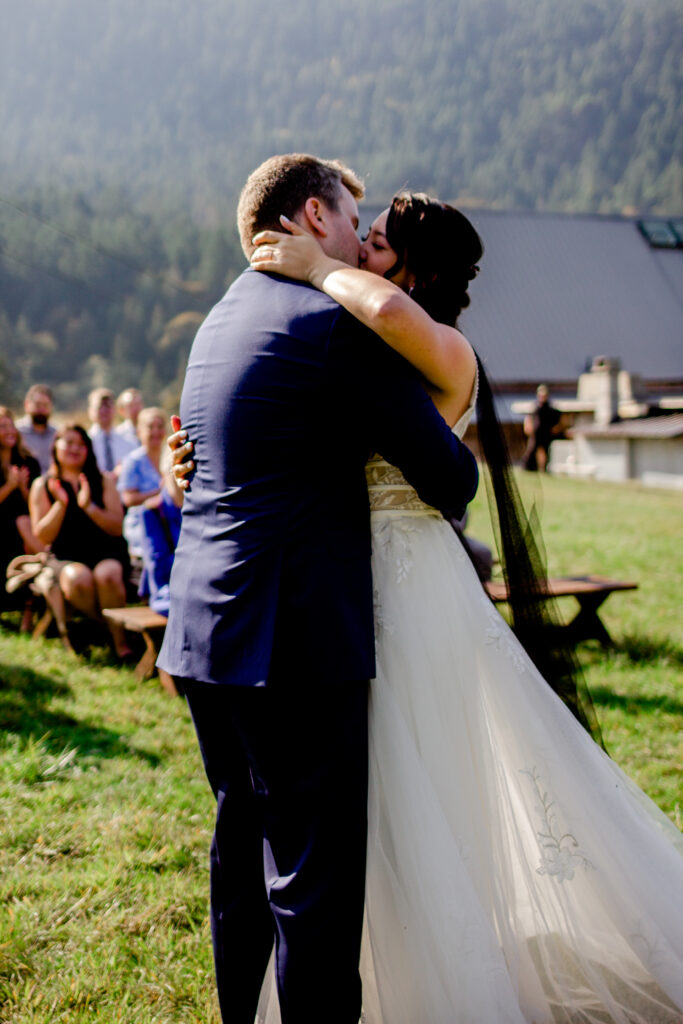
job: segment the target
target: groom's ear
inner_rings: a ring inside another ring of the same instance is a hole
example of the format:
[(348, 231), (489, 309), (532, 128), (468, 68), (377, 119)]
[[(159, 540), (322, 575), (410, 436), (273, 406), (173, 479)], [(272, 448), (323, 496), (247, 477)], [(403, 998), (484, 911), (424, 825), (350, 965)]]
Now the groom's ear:
[(327, 210), (324, 203), (318, 197), (309, 197), (306, 201), (303, 208), (301, 220), (299, 222), (302, 227), (317, 237), (326, 237), (328, 233), (328, 228), (326, 218), (326, 214)]

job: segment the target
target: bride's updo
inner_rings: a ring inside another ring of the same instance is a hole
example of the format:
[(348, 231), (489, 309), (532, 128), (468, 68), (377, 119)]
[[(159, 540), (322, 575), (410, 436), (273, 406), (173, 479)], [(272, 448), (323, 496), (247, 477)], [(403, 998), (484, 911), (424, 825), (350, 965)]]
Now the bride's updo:
[(462, 310), (469, 305), (468, 286), (479, 270), (478, 263), (484, 251), (481, 240), (471, 223), (462, 213), (453, 207), (420, 193), (403, 192), (394, 197), (388, 215), (386, 229), (387, 242), (398, 255), (397, 262), (385, 276), (392, 277), (404, 266), (417, 277), (410, 296), (438, 322), (455, 325)]

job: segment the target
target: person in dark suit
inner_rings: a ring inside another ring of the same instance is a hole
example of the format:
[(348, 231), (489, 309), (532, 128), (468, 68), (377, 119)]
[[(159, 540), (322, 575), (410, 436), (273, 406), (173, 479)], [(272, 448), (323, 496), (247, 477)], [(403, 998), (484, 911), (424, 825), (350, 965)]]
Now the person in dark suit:
[[(182, 680), (218, 809), (211, 854), (211, 919), (219, 1000), (224, 1022), (252, 1024), (273, 941), (282, 1024), (318, 1023), (323, 1006), (326, 1024), (357, 1024), (362, 1005), (358, 965), (363, 911), (367, 810), (367, 686), (375, 671), (369, 513), (364, 466), (374, 450), (401, 469), (423, 500), (451, 515), (461, 516), (477, 485), (476, 461), (436, 411), (415, 370), (329, 298), (306, 284), (247, 269), (208, 316), (192, 346), (181, 402), (181, 420), (194, 442), (196, 471), (183, 507), (183, 522), (172, 573), (169, 621), (158, 665)], [(249, 257), (255, 232), (278, 227), (282, 213), (313, 234), (328, 254), (352, 264), (358, 262), (357, 205), (363, 187), (353, 172), (337, 163), (296, 154), (271, 158), (250, 175), (239, 202), (238, 219), (243, 248)]]
[(562, 413), (550, 403), (549, 391), (547, 385), (540, 385), (536, 391), (536, 403), (533, 412), (526, 416), (524, 422), (524, 432), (528, 438), (527, 446), (522, 459), (522, 467), (529, 471), (546, 472), (549, 456), (550, 447), (554, 439), (563, 433)]

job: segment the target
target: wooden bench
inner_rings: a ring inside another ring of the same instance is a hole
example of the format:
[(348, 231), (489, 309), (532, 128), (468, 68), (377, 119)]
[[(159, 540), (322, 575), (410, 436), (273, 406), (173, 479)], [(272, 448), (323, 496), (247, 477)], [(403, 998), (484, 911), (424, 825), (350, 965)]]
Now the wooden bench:
[[(167, 618), (147, 606), (130, 606), (128, 607), (103, 609), (102, 615), (111, 623), (122, 626), (126, 630), (141, 634), (145, 643), (145, 651), (135, 668), (135, 675), (141, 680), (150, 678), (155, 673), (155, 664), (160, 644), (167, 622)], [(162, 669), (158, 669), (159, 679), (165, 690), (174, 696), (179, 694), (172, 677)]]
[[(636, 582), (622, 581), (596, 575), (583, 576), (549, 578), (548, 592), (539, 595), (540, 600), (570, 596), (575, 597), (579, 605), (579, 610), (575, 617), (563, 628), (567, 630), (572, 642), (577, 642), (587, 639), (596, 639), (606, 646), (613, 644), (611, 638), (597, 611), (610, 594), (616, 591), (633, 590), (639, 588)], [(491, 581), (484, 585), (494, 604), (508, 601), (508, 590), (505, 582)]]

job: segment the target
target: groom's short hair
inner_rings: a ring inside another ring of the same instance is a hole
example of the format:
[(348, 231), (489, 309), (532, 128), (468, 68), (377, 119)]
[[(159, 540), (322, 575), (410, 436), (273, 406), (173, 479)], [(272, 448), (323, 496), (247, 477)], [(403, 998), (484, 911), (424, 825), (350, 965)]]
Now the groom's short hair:
[(300, 211), (309, 197), (320, 198), (330, 209), (337, 210), (342, 187), (346, 187), (356, 200), (364, 196), (364, 184), (353, 170), (336, 160), (325, 160), (306, 154), (295, 153), (274, 156), (265, 161), (251, 173), (241, 193), (238, 205), (237, 220), (241, 243), (246, 256), (250, 257), (254, 249), (252, 238), (259, 231), (267, 229), (282, 230), (280, 215), (293, 219)]

